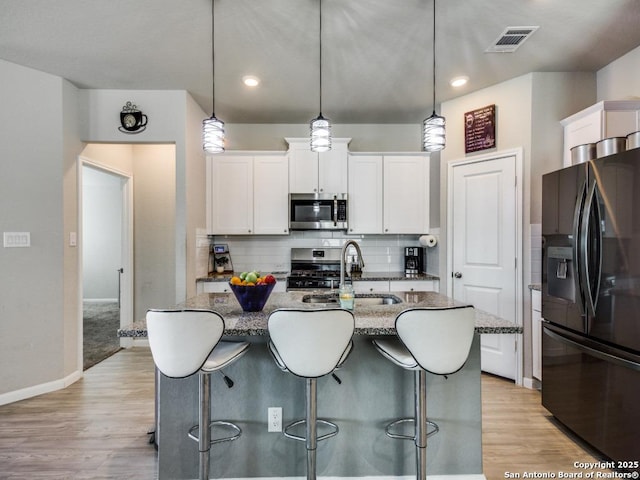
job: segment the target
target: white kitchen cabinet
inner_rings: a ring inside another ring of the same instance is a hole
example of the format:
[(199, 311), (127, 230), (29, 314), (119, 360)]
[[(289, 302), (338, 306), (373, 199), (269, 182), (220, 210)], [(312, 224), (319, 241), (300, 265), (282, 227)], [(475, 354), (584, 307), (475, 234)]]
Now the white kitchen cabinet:
[(640, 101), (601, 101), (561, 121), (561, 124), (564, 128), (564, 139), (563, 166), (571, 166), (571, 155), (570, 151), (572, 147), (588, 143), (595, 143), (602, 139), (619, 136), (623, 137), (633, 132), (640, 130)]
[(288, 158), (283, 155), (266, 155), (254, 157), (253, 173), (254, 177), (253, 204), (254, 211), (253, 215), (254, 227), (253, 234), (288, 234)]
[(208, 158), (208, 166), (207, 201), (209, 222), (207, 228), (209, 234), (221, 234), (244, 235), (251, 234), (253, 230), (253, 155), (217, 155)]
[(439, 282), (434, 280), (390, 280), (390, 292), (399, 291), (430, 291), (439, 292)]
[(389, 281), (385, 280), (354, 280), (352, 282), (355, 293), (366, 293), (385, 292), (389, 292)]
[(385, 155), (383, 159), (383, 192), (384, 197), (383, 214), (383, 234), (414, 234), (425, 233), (429, 231), (429, 156), (421, 155)]
[(249, 153), (245, 154), (232, 153), (207, 157), (207, 234), (226, 235), (281, 234), (288, 234), (288, 157), (283, 154), (253, 154)]
[(227, 281), (216, 281), (214, 282), (198, 282), (201, 286), (201, 292), (199, 291), (198, 293), (231, 293), (231, 290)]
[(348, 144), (351, 139), (347, 138), (333, 138), (331, 151), (321, 153), (311, 152), (309, 138), (285, 138), (289, 145), (289, 193), (346, 193), (348, 188)]
[(531, 317), (532, 321), (532, 361), (533, 377), (539, 380), (542, 380), (542, 363), (541, 359), (542, 355), (541, 346), (542, 326), (541, 305), (541, 292), (538, 290), (532, 290), (531, 295), (532, 313)]
[(349, 233), (360, 234), (378, 234), (383, 232), (383, 155), (349, 155), (348, 164), (348, 207)]

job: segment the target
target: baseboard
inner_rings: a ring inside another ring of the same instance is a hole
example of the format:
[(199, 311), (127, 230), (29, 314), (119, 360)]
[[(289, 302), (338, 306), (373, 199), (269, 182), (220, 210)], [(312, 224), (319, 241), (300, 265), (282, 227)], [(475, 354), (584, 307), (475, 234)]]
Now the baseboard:
[(524, 387), (529, 389), (540, 390), (541, 388), (541, 383), (538, 379), (525, 377), (523, 379), (523, 385)]
[(12, 403), (44, 394), (63, 389), (80, 379), (83, 375), (81, 370), (77, 370), (62, 379), (56, 380), (10, 392), (5, 393), (0, 395), (0, 406)]
[(144, 338), (134, 337), (132, 342), (131, 347), (149, 347), (149, 342), (147, 338)]

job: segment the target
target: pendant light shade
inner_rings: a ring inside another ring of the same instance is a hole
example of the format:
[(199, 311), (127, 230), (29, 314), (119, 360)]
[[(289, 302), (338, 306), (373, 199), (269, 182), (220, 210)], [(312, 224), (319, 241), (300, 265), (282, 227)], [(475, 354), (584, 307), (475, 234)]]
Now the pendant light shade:
[[(221, 153), (225, 151), (224, 143), (225, 135), (224, 122), (216, 118), (215, 113), (211, 117), (203, 121), (203, 148), (206, 153), (213, 154)], [(214, 33), (215, 15), (215, 0), (211, 0), (211, 15), (212, 63), (212, 91), (213, 111), (215, 112), (215, 37)]]
[(213, 154), (221, 153), (225, 151), (224, 144), (225, 131), (224, 128), (224, 122), (216, 118), (214, 114), (212, 117), (203, 121), (203, 148), (206, 153)]
[(446, 141), (445, 136), (445, 118), (436, 114), (435, 110), (436, 90), (436, 64), (435, 60), (436, 54), (436, 47), (435, 43), (436, 37), (436, 13), (435, 6), (436, 0), (433, 0), (433, 111), (432, 115), (423, 121), (423, 129), (422, 136), (423, 150), (427, 152), (434, 152), (439, 151), (445, 148)]
[(319, 116), (310, 122), (310, 148), (312, 152), (325, 152), (331, 150), (331, 128), (330, 121), (322, 115), (322, 0), (319, 0), (319, 103), (320, 111)]
[(329, 120), (323, 117), (321, 113), (318, 117), (314, 119), (310, 122), (310, 130), (311, 142), (310, 140), (311, 151), (318, 152), (325, 152), (331, 150), (331, 126)]
[(439, 151), (445, 148), (445, 118), (436, 114), (434, 110), (431, 116), (423, 121), (423, 150), (427, 152), (434, 152)]

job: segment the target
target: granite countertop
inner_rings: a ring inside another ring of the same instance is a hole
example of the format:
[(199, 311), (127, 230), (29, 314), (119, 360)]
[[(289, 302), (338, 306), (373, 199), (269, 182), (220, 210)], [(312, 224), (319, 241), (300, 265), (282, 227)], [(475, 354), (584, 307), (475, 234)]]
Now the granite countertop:
[(530, 290), (541, 291), (541, 284), (530, 284), (529, 287)]
[[(357, 274), (346, 276), (353, 281), (385, 281), (394, 280), (406, 281), (435, 280), (439, 280), (438, 276), (423, 273), (408, 275), (403, 272), (362, 272), (361, 274)], [(222, 273), (212, 273), (205, 277), (198, 277), (195, 282), (228, 282), (232, 276), (236, 275), (240, 272), (226, 272)], [(269, 272), (279, 281), (285, 281), (290, 272)]]
[[(306, 303), (301, 300), (310, 292), (293, 291), (284, 293), (272, 293), (263, 310), (259, 312), (243, 312), (233, 293), (202, 293), (175, 306), (179, 309), (205, 309), (217, 311), (225, 320), (225, 335), (234, 336), (268, 336), (267, 323), (269, 313), (278, 308), (295, 308), (303, 310), (310, 310), (322, 308), (337, 308), (336, 304)], [(384, 295), (392, 295), (402, 299), (401, 303), (389, 305), (358, 305), (358, 297), (355, 298), (355, 335), (395, 335), (395, 317), (404, 310), (417, 307), (439, 307), (460, 306), (464, 304), (435, 292), (392, 292)], [(522, 333), (522, 327), (512, 322), (476, 309), (476, 332), (482, 334), (505, 334)], [(147, 337), (146, 324), (144, 320), (117, 331), (119, 337)], [(379, 295), (362, 293), (361, 297), (374, 297)]]

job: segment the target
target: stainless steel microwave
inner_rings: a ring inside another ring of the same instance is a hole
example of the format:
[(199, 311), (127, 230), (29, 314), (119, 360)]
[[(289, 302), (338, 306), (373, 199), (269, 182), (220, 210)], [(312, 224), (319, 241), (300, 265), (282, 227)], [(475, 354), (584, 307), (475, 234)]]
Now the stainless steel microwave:
[(316, 193), (294, 193), (289, 195), (289, 230), (346, 230), (348, 227), (347, 215), (348, 209), (346, 193), (338, 194)]

